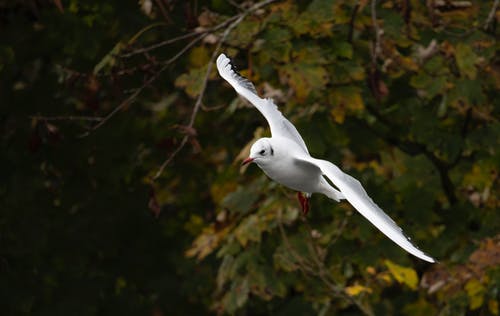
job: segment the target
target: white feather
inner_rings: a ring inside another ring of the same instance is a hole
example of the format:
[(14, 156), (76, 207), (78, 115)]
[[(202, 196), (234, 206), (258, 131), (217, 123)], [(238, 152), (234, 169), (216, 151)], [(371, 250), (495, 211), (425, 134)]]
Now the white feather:
[(318, 166), (326, 177), (338, 188), (348, 202), (362, 215), (383, 233), (403, 249), (415, 256), (423, 260), (433, 263), (435, 260), (431, 257), (427, 255), (410, 242), (409, 238), (405, 236), (401, 228), (373, 201), (368, 195), (358, 180), (340, 170), (340, 169), (331, 162), (310, 157), (305, 157), (306, 160)]
[(273, 136), (284, 137), (290, 139), (295, 142), (308, 154), (308, 151), (305, 143), (293, 124), (292, 124), (285, 118), (271, 99), (263, 99), (258, 96), (254, 86), (251, 82), (234, 71), (229, 59), (222, 53), (217, 59), (217, 68), (220, 74), (237, 92), (258, 109), (268, 122), (271, 132)]
[[(345, 198), (361, 214), (383, 233), (402, 248), (411, 254), (423, 260), (430, 262), (436, 262), (433, 258), (424, 253), (411, 243), (409, 239), (404, 235), (402, 229), (372, 201), (358, 180), (343, 172), (336, 166), (330, 162), (311, 157), (302, 138), (296, 129), (282, 114), (271, 99), (263, 99), (258, 96), (254, 86), (249, 80), (236, 73), (232, 68), (230, 60), (222, 53), (217, 60), (217, 67), (220, 74), (237, 92), (257, 108), (267, 120), (271, 130), (272, 138), (266, 141), (281, 151), (272, 157), (261, 157), (256, 154), (256, 162), (265, 173), (283, 185), (310, 193), (323, 193), (334, 199)], [(321, 177), (321, 173), (328, 178), (340, 190), (341, 195)]]

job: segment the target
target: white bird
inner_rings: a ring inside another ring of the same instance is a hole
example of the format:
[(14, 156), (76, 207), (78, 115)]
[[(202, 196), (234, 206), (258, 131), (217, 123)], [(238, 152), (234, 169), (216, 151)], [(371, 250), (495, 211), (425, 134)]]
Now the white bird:
[[(381, 209), (370, 198), (358, 180), (340, 170), (337, 166), (328, 161), (311, 157), (303, 140), (296, 128), (285, 118), (271, 99), (264, 99), (259, 97), (254, 86), (251, 82), (234, 71), (229, 59), (222, 53), (217, 59), (217, 67), (220, 74), (237, 92), (257, 108), (269, 123), (272, 138), (260, 138), (251, 146), (250, 155), (242, 164), (254, 162), (262, 169), (265, 174), (273, 180), (285, 186), (297, 191), (304, 213), (308, 212), (308, 198), (313, 193), (321, 193), (336, 201), (347, 200), (359, 212), (384, 234), (402, 248), (411, 254), (423, 260), (433, 263), (435, 260), (414, 246), (403, 233), (401, 228)], [(336, 188), (330, 185), (324, 177), (328, 178)], [(305, 198), (301, 192), (305, 192)]]

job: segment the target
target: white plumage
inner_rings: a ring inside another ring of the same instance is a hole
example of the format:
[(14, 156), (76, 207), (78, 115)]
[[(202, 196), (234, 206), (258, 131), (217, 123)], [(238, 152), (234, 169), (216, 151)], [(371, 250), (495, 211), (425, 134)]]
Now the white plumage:
[[(328, 161), (311, 157), (303, 140), (295, 127), (281, 113), (271, 99), (264, 99), (259, 97), (254, 86), (251, 82), (234, 71), (229, 59), (222, 53), (217, 59), (217, 67), (220, 74), (237, 92), (257, 108), (266, 119), (271, 129), (272, 137), (260, 139), (252, 145), (250, 156), (245, 162), (254, 162), (273, 180), (283, 185), (300, 192), (305, 192), (307, 196), (313, 193), (321, 193), (337, 201), (345, 199), (360, 213), (389, 238), (402, 248), (411, 254), (423, 260), (430, 262), (436, 262), (433, 258), (427, 255), (416, 247), (410, 241), (403, 233), (401, 228), (372, 201), (358, 180), (340, 170), (337, 166)], [(327, 177), (336, 188), (332, 187), (323, 177)]]

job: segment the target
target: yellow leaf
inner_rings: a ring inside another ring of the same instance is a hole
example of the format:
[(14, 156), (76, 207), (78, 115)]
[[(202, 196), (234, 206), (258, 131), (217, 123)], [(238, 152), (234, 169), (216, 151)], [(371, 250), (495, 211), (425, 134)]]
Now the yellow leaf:
[(284, 71), (288, 77), (288, 81), (290, 85), (295, 91), (296, 96), (299, 101), (303, 101), (306, 99), (310, 92), (316, 89), (322, 89), (327, 82), (327, 72), (322, 66), (318, 65), (308, 64), (304, 63), (300, 63), (295, 65), (284, 68)]
[(215, 231), (214, 225), (211, 225), (203, 230), (203, 231), (194, 241), (191, 247), (185, 253), (185, 257), (192, 257), (196, 256), (198, 260), (201, 260), (208, 255), (214, 251), (218, 246), (221, 240), (226, 236), (229, 231), (231, 227), (229, 226), (219, 231)]
[(127, 287), (127, 284), (126, 279), (120, 276), (120, 277), (117, 278), (115, 284), (115, 292), (117, 295), (120, 294), (123, 289)]
[(262, 224), (260, 223), (260, 219), (257, 215), (253, 214), (244, 219), (236, 229), (235, 228), (234, 234), (236, 238), (244, 248), (250, 241), (260, 242), (261, 238), (261, 229)]
[(202, 229), (204, 225), (204, 221), (202, 217), (195, 214), (191, 214), (189, 220), (184, 225), (184, 229), (190, 233), (192, 235), (196, 235), (201, 232)]
[(472, 170), (465, 174), (463, 180), (463, 186), (473, 186), (481, 190), (485, 188), (493, 186), (494, 177), (490, 176), (495, 169), (495, 166), (491, 162), (487, 161), (481, 161), (473, 165)]
[(192, 49), (189, 55), (189, 62), (193, 69), (194, 68), (200, 68), (204, 66), (209, 63), (210, 59), (210, 53), (207, 48), (204, 47), (206, 46), (199, 46)]
[(369, 265), (366, 269), (366, 272), (370, 274), (371, 275), (375, 275), (376, 273), (376, 271), (374, 267), (370, 266)]
[(364, 292), (371, 293), (372, 293), (372, 289), (371, 288), (360, 285), (354, 285), (352, 286), (347, 287), (343, 290), (350, 296), (356, 296)]
[(336, 122), (340, 124), (344, 122), (346, 114), (353, 113), (358, 113), (364, 110), (364, 103), (362, 99), (361, 94), (359, 89), (354, 87), (341, 87), (334, 90), (329, 96), (329, 101), (333, 107), (331, 114)]
[(341, 104), (337, 106), (336, 106), (331, 110), (331, 114), (333, 118), (336, 123), (341, 124), (344, 122), (345, 118), (345, 107)]
[(303, 101), (308, 97), (311, 92), (317, 92), (322, 90), (328, 82), (329, 78), (327, 70), (323, 66), (325, 61), (320, 48), (315, 46), (312, 46), (307, 48), (294, 52), (294, 56), (295, 62), (283, 67), (280, 72), (280, 77), (289, 83), (295, 92), (295, 96), (299, 101)]
[(499, 315), (499, 306), (498, 301), (491, 299), (490, 299), (488, 303), (488, 307), (490, 311), (493, 315)]
[(466, 291), (469, 298), (469, 301), (470, 309), (473, 310), (477, 309), (483, 305), (485, 288), (484, 287), (480, 281), (476, 279), (471, 279), (466, 283), (465, 288)]
[(377, 275), (377, 279), (381, 280), (390, 285), (392, 282), (393, 281), (389, 274), (388, 274), (387, 271), (383, 272), (382, 272)]
[(406, 267), (401, 266), (394, 263), (389, 260), (385, 260), (385, 263), (389, 270), (391, 274), (399, 283), (403, 283), (415, 291), (417, 289), (418, 277), (414, 269)]

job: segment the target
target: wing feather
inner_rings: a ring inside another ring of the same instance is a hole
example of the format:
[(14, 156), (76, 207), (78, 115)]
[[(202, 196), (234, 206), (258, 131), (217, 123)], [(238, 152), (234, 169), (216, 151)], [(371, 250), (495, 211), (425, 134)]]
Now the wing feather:
[(287, 120), (278, 109), (275, 103), (270, 99), (264, 99), (259, 97), (254, 85), (251, 81), (237, 73), (233, 68), (229, 59), (224, 54), (220, 54), (216, 62), (219, 73), (237, 92), (258, 109), (268, 122), (273, 136), (278, 136), (288, 138), (295, 142), (308, 154), (307, 146), (294, 125)]
[(347, 201), (359, 212), (384, 234), (402, 248), (411, 254), (421, 259), (433, 263), (435, 259), (427, 255), (415, 246), (403, 232), (401, 228), (370, 198), (358, 180), (340, 170), (340, 169), (329, 161), (306, 157), (304, 159), (317, 165), (322, 171), (342, 193)]

